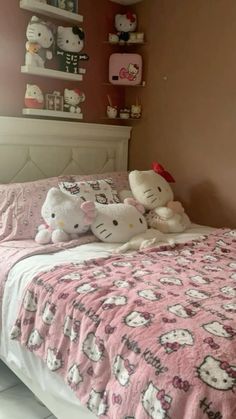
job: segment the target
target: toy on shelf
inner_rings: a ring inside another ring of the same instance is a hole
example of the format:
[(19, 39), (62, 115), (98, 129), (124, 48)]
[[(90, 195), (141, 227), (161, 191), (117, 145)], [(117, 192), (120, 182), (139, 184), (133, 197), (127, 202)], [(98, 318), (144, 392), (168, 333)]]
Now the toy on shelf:
[(108, 103), (107, 107), (107, 111), (106, 109), (107, 115), (107, 117), (111, 119), (115, 119), (117, 117), (118, 113), (118, 111), (117, 106), (114, 106), (112, 102), (111, 98), (108, 94), (107, 96), (109, 105)]
[(75, 13), (77, 12), (77, 0), (50, 0), (49, 2), (51, 5), (59, 8), (70, 12)]
[(137, 18), (136, 14), (135, 14), (130, 11), (129, 11), (125, 14), (117, 14), (115, 17), (115, 28), (117, 32), (116, 34), (112, 33), (109, 33), (109, 39), (108, 37), (109, 42), (114, 44), (118, 43), (123, 44), (128, 43), (132, 43), (140, 44), (144, 42), (144, 33), (142, 32), (136, 32), (137, 24)]
[(43, 21), (39, 18), (37, 16), (33, 16), (30, 21), (27, 27), (26, 36), (27, 38), (26, 47), (25, 64), (29, 66), (40, 67), (44, 68), (46, 60), (51, 60), (53, 56), (52, 51), (49, 49), (53, 46), (54, 40), (53, 27), (48, 23)]
[(74, 113), (81, 113), (81, 109), (78, 105), (83, 102), (84, 102), (86, 98), (84, 93), (79, 89), (69, 90), (70, 89), (65, 89), (64, 92), (64, 111)]
[(59, 61), (59, 66), (60, 70), (65, 72), (77, 74), (79, 73), (79, 60), (87, 60), (89, 59), (88, 55), (84, 53), (80, 53), (84, 47), (84, 40), (85, 36), (83, 30), (77, 26), (69, 27), (65, 27), (59, 26), (57, 30), (57, 54)]
[(115, 53), (110, 56), (109, 63), (109, 81), (111, 84), (126, 85), (140, 85), (142, 80), (142, 58), (140, 54), (125, 53), (121, 54), (119, 53)]
[(43, 109), (44, 107), (44, 98), (43, 94), (41, 90), (37, 85), (33, 85), (27, 84), (26, 88), (25, 97), (25, 105), (27, 108), (34, 109)]
[(63, 97), (60, 92), (56, 91), (52, 92), (54, 93), (47, 93), (46, 96), (46, 103), (45, 105), (46, 109), (50, 110), (59, 111), (63, 111), (64, 101)]
[(142, 108), (141, 104), (138, 103), (138, 101), (137, 99), (136, 104), (132, 104), (131, 107), (131, 118), (136, 119), (140, 119), (142, 114)]
[(123, 119), (129, 119), (130, 117), (130, 109), (128, 108), (122, 108), (124, 109), (120, 109), (119, 114), (120, 118)]

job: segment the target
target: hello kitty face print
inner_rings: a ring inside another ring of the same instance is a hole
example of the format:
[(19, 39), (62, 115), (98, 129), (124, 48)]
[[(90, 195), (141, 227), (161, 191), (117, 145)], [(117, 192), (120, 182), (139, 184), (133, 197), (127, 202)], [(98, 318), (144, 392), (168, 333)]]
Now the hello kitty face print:
[(113, 366), (113, 373), (116, 379), (122, 387), (123, 386), (128, 386), (130, 379), (131, 375), (134, 374), (135, 370), (135, 366), (130, 363), (128, 359), (124, 359), (121, 355), (117, 355), (114, 361)]
[(159, 339), (160, 344), (162, 345), (167, 353), (172, 353), (173, 351), (177, 351), (180, 348), (182, 348), (186, 346), (193, 346), (194, 342), (193, 336), (191, 332), (186, 329), (175, 329), (162, 335)]
[(68, 336), (71, 341), (72, 342), (76, 342), (78, 338), (80, 329), (80, 321), (78, 321), (74, 320), (71, 316), (66, 316), (65, 318), (63, 330), (64, 336)]
[(96, 362), (100, 361), (104, 355), (105, 350), (103, 341), (92, 332), (87, 334), (87, 336), (83, 343), (83, 351), (84, 353), (91, 361)]
[(200, 275), (195, 275), (190, 277), (191, 281), (197, 284), (205, 284), (209, 283), (209, 280), (204, 278)]
[(27, 345), (27, 346), (31, 351), (39, 349), (42, 344), (43, 340), (43, 339), (38, 330), (34, 329), (31, 333), (28, 340)]
[(20, 320), (17, 320), (15, 325), (12, 327), (10, 335), (10, 339), (15, 339), (19, 337), (21, 333), (21, 324)]
[(236, 312), (236, 303), (226, 303), (228, 304), (224, 304), (222, 307), (227, 311), (232, 312)]
[(203, 300), (209, 298), (209, 294), (205, 292), (196, 290), (197, 289), (189, 289), (185, 294), (190, 297), (198, 300)]
[(187, 307), (185, 307), (181, 304), (177, 304), (175, 305), (169, 306), (168, 309), (169, 312), (177, 316), (178, 317), (185, 318), (189, 318), (195, 315), (197, 313), (191, 309)]
[(175, 285), (180, 286), (182, 285), (182, 281), (178, 278), (174, 277), (164, 277), (160, 279), (160, 282), (165, 285)]
[(236, 296), (236, 287), (226, 286), (224, 287), (223, 287), (220, 289), (222, 293), (229, 297), (231, 297), (235, 298)]
[(80, 366), (75, 364), (73, 364), (69, 369), (67, 375), (67, 381), (70, 386), (73, 390), (76, 390), (81, 382), (83, 382), (83, 378), (80, 372)]
[(132, 205), (124, 204), (120, 203), (118, 204), (107, 204), (109, 205), (96, 204), (97, 214), (95, 220), (91, 225), (91, 229), (94, 235), (102, 241), (109, 243), (124, 243), (130, 240), (134, 236), (142, 233), (147, 230), (147, 224), (145, 219), (141, 212)]
[(157, 387), (151, 382), (150, 382), (147, 387), (144, 391), (142, 395), (142, 404), (143, 408), (150, 418), (155, 419), (166, 419), (168, 416), (168, 410), (170, 409), (171, 405), (172, 399), (169, 395), (165, 394), (165, 390), (161, 390)]
[(213, 335), (220, 337), (232, 339), (236, 334), (235, 330), (234, 332), (231, 326), (228, 326), (217, 321), (214, 321), (203, 325), (202, 326), (205, 330)]
[(25, 310), (29, 311), (34, 312), (37, 310), (37, 296), (32, 292), (28, 290), (27, 290), (25, 295), (23, 304), (25, 309)]
[(143, 289), (145, 290), (138, 291), (138, 295), (143, 298), (150, 301), (157, 301), (161, 299), (161, 294), (156, 291), (157, 290), (149, 289)]
[(110, 309), (115, 307), (116, 306), (122, 306), (127, 304), (127, 297), (123, 296), (116, 295), (118, 296), (113, 296), (106, 299), (103, 304), (103, 309)]
[(161, 176), (156, 173), (152, 170), (143, 172), (135, 170), (129, 174), (129, 180), (131, 189), (135, 199), (142, 204), (145, 208), (150, 210), (159, 207), (165, 206), (169, 201), (173, 201), (174, 197), (172, 190), (167, 181)]
[(217, 359), (209, 355), (205, 357), (201, 365), (197, 368), (198, 378), (206, 384), (214, 389), (224, 391), (233, 390), (236, 384), (236, 366), (229, 365), (228, 363)]
[(154, 316), (153, 314), (147, 312), (133, 311), (132, 310), (124, 319), (124, 323), (128, 326), (133, 328), (142, 327), (146, 326), (146, 327), (150, 325)]
[(56, 308), (55, 304), (51, 304), (50, 302), (46, 302), (43, 312), (42, 317), (43, 322), (48, 325), (51, 325), (54, 319), (56, 312)]
[(55, 349), (48, 348), (47, 353), (47, 359), (46, 357), (47, 367), (52, 371), (56, 371), (61, 368), (63, 364), (62, 355), (62, 354)]
[(90, 393), (89, 398), (87, 404), (88, 409), (93, 413), (98, 416), (102, 416), (107, 414), (108, 408), (107, 400), (104, 392), (98, 392), (93, 389), (92, 390)]
[(77, 293), (80, 294), (86, 294), (91, 293), (97, 290), (99, 288), (96, 285), (96, 284), (85, 283), (80, 286), (76, 288)]

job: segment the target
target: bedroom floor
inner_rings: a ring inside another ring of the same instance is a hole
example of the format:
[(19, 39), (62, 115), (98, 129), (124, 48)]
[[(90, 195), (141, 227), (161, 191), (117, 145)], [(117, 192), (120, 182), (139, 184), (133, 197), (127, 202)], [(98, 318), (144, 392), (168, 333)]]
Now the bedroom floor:
[(0, 419), (57, 419), (46, 407), (40, 405), (36, 400), (33, 394), (5, 365), (1, 360), (0, 363)]

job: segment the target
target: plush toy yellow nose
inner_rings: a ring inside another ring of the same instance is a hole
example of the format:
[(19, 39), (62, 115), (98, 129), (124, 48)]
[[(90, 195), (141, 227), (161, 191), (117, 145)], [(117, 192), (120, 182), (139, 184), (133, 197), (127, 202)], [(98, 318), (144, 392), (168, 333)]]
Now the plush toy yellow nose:
[(61, 219), (59, 222), (58, 220), (58, 226), (62, 228), (64, 228), (64, 223)]
[(129, 228), (133, 228), (133, 224), (129, 224)]

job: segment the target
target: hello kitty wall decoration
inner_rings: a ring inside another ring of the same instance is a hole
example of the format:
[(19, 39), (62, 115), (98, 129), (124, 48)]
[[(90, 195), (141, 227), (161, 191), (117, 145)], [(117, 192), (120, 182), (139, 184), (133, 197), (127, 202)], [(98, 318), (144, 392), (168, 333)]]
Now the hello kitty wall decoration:
[(44, 68), (46, 60), (50, 60), (53, 58), (52, 47), (54, 42), (54, 38), (53, 27), (49, 22), (45, 22), (36, 16), (32, 16), (32, 17), (27, 27), (26, 34), (27, 39), (26, 46), (25, 65), (30, 66)]
[(88, 60), (89, 56), (86, 54), (81, 52), (84, 47), (84, 43), (85, 35), (83, 30), (77, 26), (69, 27), (65, 27), (59, 26), (57, 30), (57, 55), (59, 62), (59, 69), (64, 72), (78, 74), (79, 72), (79, 62), (82, 60)]

